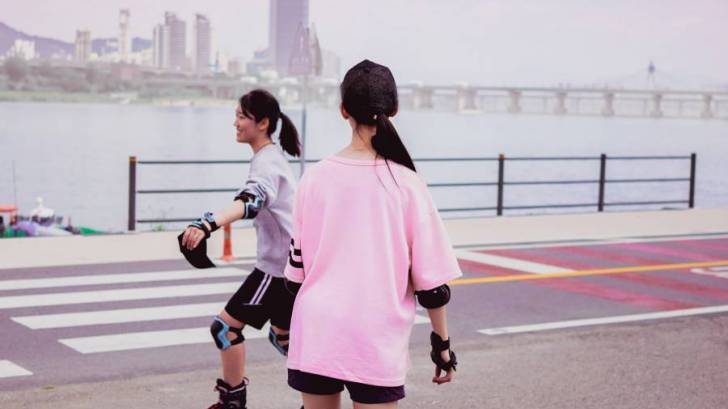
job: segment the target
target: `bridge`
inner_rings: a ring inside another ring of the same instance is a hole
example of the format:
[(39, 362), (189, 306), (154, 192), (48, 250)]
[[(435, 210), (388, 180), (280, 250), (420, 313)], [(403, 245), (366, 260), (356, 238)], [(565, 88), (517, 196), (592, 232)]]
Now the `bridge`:
[[(493, 113), (505, 113), (515, 115), (595, 116), (612, 117), (718, 119), (728, 119), (728, 84), (713, 80), (656, 69), (651, 62), (646, 70), (641, 69), (626, 75), (594, 81), (593, 85), (583, 86), (560, 85), (551, 87), (487, 86), (462, 83), (456, 84), (434, 85), (419, 83), (401, 83), (399, 87), (401, 109), (421, 111), (448, 111), (466, 114)], [(311, 106), (336, 108), (340, 101), (338, 80), (323, 78), (312, 78), (306, 82), (294, 77), (274, 78), (214, 76), (199, 77), (192, 74), (163, 72), (155, 68), (116, 63), (104, 69), (110, 69), (115, 79), (131, 82), (141, 89), (163, 95), (185, 90), (215, 98), (233, 99), (255, 88), (263, 88), (272, 92), (287, 106), (301, 106), (304, 101)], [(93, 68), (69, 62), (65, 65), (84, 72)]]
[[(711, 91), (698, 89), (581, 87), (519, 87), (460, 85), (425, 85), (416, 83), (399, 85), (401, 109), (423, 111), (449, 111), (467, 114), (488, 113), (507, 113), (515, 115), (536, 114), (542, 115), (667, 118), (728, 119), (728, 91)], [(287, 106), (301, 105), (304, 99), (311, 105), (335, 108), (339, 102), (338, 82), (330, 80), (313, 80), (304, 87), (303, 83), (293, 78), (265, 81), (199, 78), (176, 78), (153, 77), (145, 79), (145, 86), (152, 88), (163, 88), (170, 87), (200, 90), (211, 96), (221, 98), (234, 98), (256, 88), (262, 87), (272, 92)]]

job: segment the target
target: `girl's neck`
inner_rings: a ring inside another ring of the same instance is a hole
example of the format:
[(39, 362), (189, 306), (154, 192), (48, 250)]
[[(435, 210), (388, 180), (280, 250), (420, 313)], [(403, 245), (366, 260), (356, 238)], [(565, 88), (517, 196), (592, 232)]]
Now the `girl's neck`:
[(264, 147), (273, 143), (271, 139), (267, 137), (260, 137), (262, 138), (257, 138), (249, 143), (253, 151), (253, 154), (255, 154), (259, 151)]
[(366, 131), (362, 129), (354, 129), (352, 132), (352, 136), (351, 143), (336, 155), (339, 156), (355, 159), (376, 159), (377, 153), (373, 147), (371, 142), (375, 132), (370, 130)]

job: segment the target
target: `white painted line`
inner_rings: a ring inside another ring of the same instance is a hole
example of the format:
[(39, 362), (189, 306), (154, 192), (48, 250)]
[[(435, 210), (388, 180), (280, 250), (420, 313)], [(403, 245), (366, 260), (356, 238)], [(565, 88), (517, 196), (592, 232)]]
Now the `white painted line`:
[(547, 274), (561, 272), (574, 271), (570, 269), (556, 266), (532, 262), (519, 259), (489, 254), (479, 253), (471, 251), (459, 250), (455, 250), (456, 258), (491, 265), (534, 274)]
[(6, 378), (13, 377), (26, 376), (33, 375), (33, 373), (22, 367), (8, 360), (0, 360), (0, 378)]
[(723, 239), (728, 238), (728, 235), (692, 235), (668, 237), (654, 237), (632, 238), (628, 237), (622, 238), (612, 238), (577, 240), (554, 241), (554, 242), (545, 241), (538, 243), (521, 244), (517, 243), (512, 244), (504, 243), (489, 245), (485, 243), (481, 245), (477, 244), (467, 245), (458, 248), (472, 251), (481, 250), (519, 249), (560, 247), (565, 246), (572, 246), (576, 247), (626, 243), (659, 242), (682, 240), (704, 240)]
[(487, 335), (498, 335), (540, 331), (598, 325), (641, 321), (659, 319), (711, 314), (728, 312), (728, 305), (715, 306), (651, 313), (639, 314), (587, 319), (574, 320), (517, 326), (493, 328), (478, 330), (478, 332)]
[(133, 300), (155, 299), (188, 296), (196, 296), (216, 294), (233, 294), (239, 287), (242, 281), (235, 281), (212, 284), (187, 285), (175, 286), (150, 287), (114, 290), (56, 293), (0, 297), (0, 309), (75, 304)]
[[(110, 335), (60, 339), (59, 342), (83, 354), (142, 349), (160, 347), (195, 344), (212, 343), (209, 327), (200, 327), (174, 330), (138, 332)], [(244, 328), (244, 335), (247, 340), (251, 339), (267, 337), (268, 329), (268, 323), (259, 331), (249, 327)]]
[(46, 288), (93, 285), (106, 284), (131, 283), (195, 279), (202, 278), (235, 277), (242, 277), (247, 276), (251, 272), (235, 268), (214, 268), (212, 269), (198, 269), (134, 273), (74, 276), (53, 278), (19, 279), (15, 280), (4, 280), (0, 281), (0, 291), (5, 290), (12, 290)]
[[(172, 330), (140, 332), (86, 337), (59, 339), (59, 342), (83, 354), (144, 349), (149, 348), (196, 344), (211, 343), (211, 339), (209, 327)], [(250, 327), (246, 327), (243, 332), (246, 339), (267, 338), (270, 324), (266, 324), (260, 331)], [(416, 316), (415, 324), (429, 322), (426, 317)]]
[(211, 316), (218, 314), (225, 305), (224, 301), (223, 302), (206, 303), (141, 308), (106, 310), (86, 312), (42, 315), (11, 317), (12, 320), (31, 329), (65, 328), (69, 327), (150, 321)]
[(711, 276), (719, 278), (728, 278), (728, 266), (717, 266), (719, 267), (701, 268), (695, 268), (690, 270), (692, 273)]

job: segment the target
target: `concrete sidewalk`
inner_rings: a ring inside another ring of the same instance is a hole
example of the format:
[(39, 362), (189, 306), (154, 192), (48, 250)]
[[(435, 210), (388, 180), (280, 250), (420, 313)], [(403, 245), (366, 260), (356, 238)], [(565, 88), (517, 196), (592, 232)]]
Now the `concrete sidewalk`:
[[(580, 241), (638, 237), (652, 237), (728, 233), (728, 208), (640, 212), (571, 214), (565, 215), (512, 216), (483, 218), (451, 219), (444, 221), (454, 247), (484, 246), (561, 241)], [(81, 236), (8, 239), (0, 239), (0, 269), (87, 264), (180, 259), (176, 237), (180, 231), (136, 233), (102, 236)], [(253, 228), (232, 229), (233, 251), (236, 258), (251, 260), (255, 257), (255, 233)], [(222, 232), (213, 235), (208, 244), (208, 252), (212, 258), (222, 255)]]

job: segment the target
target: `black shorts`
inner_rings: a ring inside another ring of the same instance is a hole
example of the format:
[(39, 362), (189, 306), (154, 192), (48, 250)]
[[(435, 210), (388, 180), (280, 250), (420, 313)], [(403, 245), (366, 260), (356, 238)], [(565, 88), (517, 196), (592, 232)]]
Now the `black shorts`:
[(288, 384), (295, 390), (305, 393), (319, 395), (329, 395), (342, 392), (345, 388), (348, 390), (351, 400), (358, 403), (367, 404), (377, 404), (397, 401), (405, 397), (404, 385), (392, 387), (371, 385), (342, 380), (296, 370), (288, 369)]
[(269, 319), (272, 325), (286, 330), (290, 328), (291, 317), (295, 296), (286, 289), (284, 278), (271, 276), (256, 268), (255, 268), (228, 302), (224, 310), (234, 318), (257, 329), (261, 329)]

